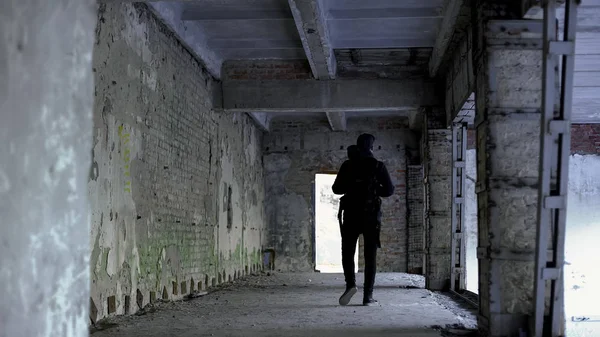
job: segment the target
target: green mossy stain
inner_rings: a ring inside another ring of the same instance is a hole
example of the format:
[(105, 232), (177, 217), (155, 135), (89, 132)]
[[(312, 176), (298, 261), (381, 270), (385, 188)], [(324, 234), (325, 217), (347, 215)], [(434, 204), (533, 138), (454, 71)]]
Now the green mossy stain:
[(102, 249), (102, 254), (101, 271), (103, 271), (106, 276), (109, 276), (107, 270), (108, 262), (108, 258), (110, 250), (110, 248), (106, 248)]
[[(171, 284), (161, 284), (165, 272), (168, 272), (164, 260), (161, 268), (162, 250), (172, 246), (177, 247), (181, 263), (184, 268), (191, 266), (199, 266), (202, 280), (207, 274), (209, 279), (216, 278), (219, 272), (225, 270), (229, 272), (244, 270), (248, 266), (261, 262), (261, 248), (254, 247), (249, 250), (244, 244), (243, 236), (234, 249), (223, 254), (217, 253), (215, 240), (210, 239), (208, 247), (204, 247), (200, 253), (194, 252), (195, 245), (190, 241), (181, 241), (181, 237), (172, 230), (162, 235), (149, 238), (137, 243), (140, 271), (137, 275), (138, 288), (160, 293), (164, 285), (169, 286)], [(108, 261), (108, 256), (110, 249), (99, 247), (99, 238), (96, 238), (92, 255), (92, 271), (100, 258), (102, 274), (98, 279), (103, 279), (108, 276), (106, 272)], [(182, 275), (170, 275), (171, 279), (188, 279), (191, 275), (184, 274)], [(171, 224), (163, 221), (160, 226), (175, 226), (175, 223)], [(130, 257), (132, 266), (136, 264), (135, 258), (132, 253)]]
[(96, 240), (95, 240), (93, 249), (92, 249), (90, 262), (91, 262), (90, 266), (92, 274), (96, 276), (97, 280), (100, 276), (96, 274), (96, 267), (101, 253), (101, 249), (99, 243), (100, 238), (100, 234), (99, 234), (97, 235), (96, 236)]

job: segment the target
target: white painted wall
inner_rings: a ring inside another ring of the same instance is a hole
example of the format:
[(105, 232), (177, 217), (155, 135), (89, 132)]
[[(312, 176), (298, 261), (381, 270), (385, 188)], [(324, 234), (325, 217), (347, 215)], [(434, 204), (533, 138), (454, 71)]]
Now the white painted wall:
[(600, 177), (600, 156), (594, 155), (574, 155), (570, 157), (569, 188), (567, 219), (566, 246), (566, 260), (568, 264), (565, 268), (565, 311), (567, 319), (567, 337), (583, 337), (600, 336), (600, 322), (575, 323), (571, 321), (571, 316), (583, 316), (600, 318)]

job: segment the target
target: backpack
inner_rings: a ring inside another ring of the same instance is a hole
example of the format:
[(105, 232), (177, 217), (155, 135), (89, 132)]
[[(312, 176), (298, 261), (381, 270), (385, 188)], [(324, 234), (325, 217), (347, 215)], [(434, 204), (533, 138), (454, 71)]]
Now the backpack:
[(368, 169), (361, 175), (354, 177), (353, 187), (351, 192), (352, 198), (351, 207), (353, 207), (355, 211), (360, 211), (367, 215), (375, 215), (381, 210), (381, 200), (378, 194), (378, 189), (379, 183), (377, 179), (377, 173), (381, 166), (380, 161), (375, 161), (374, 165), (369, 165)]

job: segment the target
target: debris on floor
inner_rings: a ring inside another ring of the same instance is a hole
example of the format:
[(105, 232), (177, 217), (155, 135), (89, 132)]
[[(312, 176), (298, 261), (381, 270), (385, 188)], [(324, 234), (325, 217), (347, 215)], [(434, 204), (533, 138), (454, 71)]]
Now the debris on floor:
[(451, 324), (444, 327), (437, 325), (430, 327), (435, 330), (440, 331), (442, 337), (457, 337), (461, 336), (470, 337), (476, 337), (480, 335), (477, 329), (470, 328), (466, 328), (463, 324)]
[(117, 327), (118, 325), (119, 324), (109, 322), (106, 318), (97, 322), (89, 327), (89, 331), (90, 335), (96, 333), (96, 332), (105, 330)]
[(186, 295), (184, 299), (189, 301), (190, 300), (197, 298), (202, 297), (208, 294), (208, 292), (204, 291), (196, 291), (187, 295)]

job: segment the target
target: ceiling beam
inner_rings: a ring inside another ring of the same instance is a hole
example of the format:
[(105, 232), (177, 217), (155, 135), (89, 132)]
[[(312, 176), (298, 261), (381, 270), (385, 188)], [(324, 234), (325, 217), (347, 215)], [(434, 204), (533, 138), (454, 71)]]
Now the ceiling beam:
[(249, 111), (282, 113), (287, 112), (353, 112), (376, 111), (403, 111), (418, 108), (422, 106), (441, 105), (442, 101), (436, 93), (436, 83), (428, 78), (421, 77), (402, 80), (388, 80), (384, 79), (370, 80), (327, 80), (323, 81), (313, 80), (230, 80), (222, 82), (224, 110), (245, 112)]
[(429, 73), (431, 77), (435, 77), (441, 65), (445, 55), (451, 42), (464, 0), (448, 0), (446, 5), (443, 19), (438, 33), (436, 39), (429, 64)]
[(333, 131), (346, 131), (347, 123), (346, 113), (344, 112), (333, 112), (329, 111), (331, 112), (326, 112), (326, 115), (332, 130)]
[(332, 43), (332, 47), (335, 49), (379, 49), (402, 48), (430, 48), (436, 42), (430, 38), (386, 38), (355, 38), (336, 38)]
[(335, 56), (330, 42), (324, 13), (321, 7), (319, 0), (288, 0), (289, 5), (308, 60), (314, 77), (319, 80), (334, 79), (336, 71), (336, 65)]
[[(319, 0), (288, 0), (302, 43), (314, 77), (318, 80), (326, 80), (335, 79), (337, 66), (333, 49), (329, 38), (327, 22), (325, 18), (326, 14), (321, 7)], [(346, 126), (345, 112), (326, 112), (332, 131), (340, 131), (345, 130)]]
[(379, 8), (357, 9), (333, 9), (329, 11), (328, 20), (349, 20), (373, 18), (373, 19), (392, 18), (436, 18), (442, 16), (439, 9), (432, 7), (427, 8)]
[(277, 20), (282, 19), (288, 19), (292, 18), (291, 14), (288, 10), (282, 9), (264, 9), (242, 8), (231, 8), (214, 10), (206, 9), (205, 6), (199, 7), (194, 6), (190, 8), (185, 9), (182, 14), (182, 20), (187, 21), (201, 21), (224, 20), (260, 20), (273, 19)]
[(215, 49), (224, 59), (231, 60), (265, 59), (290, 60), (304, 59), (304, 51), (301, 47), (296, 49)]
[(303, 48), (302, 44), (298, 40), (284, 39), (211, 39), (207, 41), (210, 48), (221, 49), (294, 49)]
[(268, 132), (270, 127), (271, 116), (267, 113), (263, 112), (251, 112), (247, 114), (254, 120), (254, 121), (259, 128), (264, 131)]

